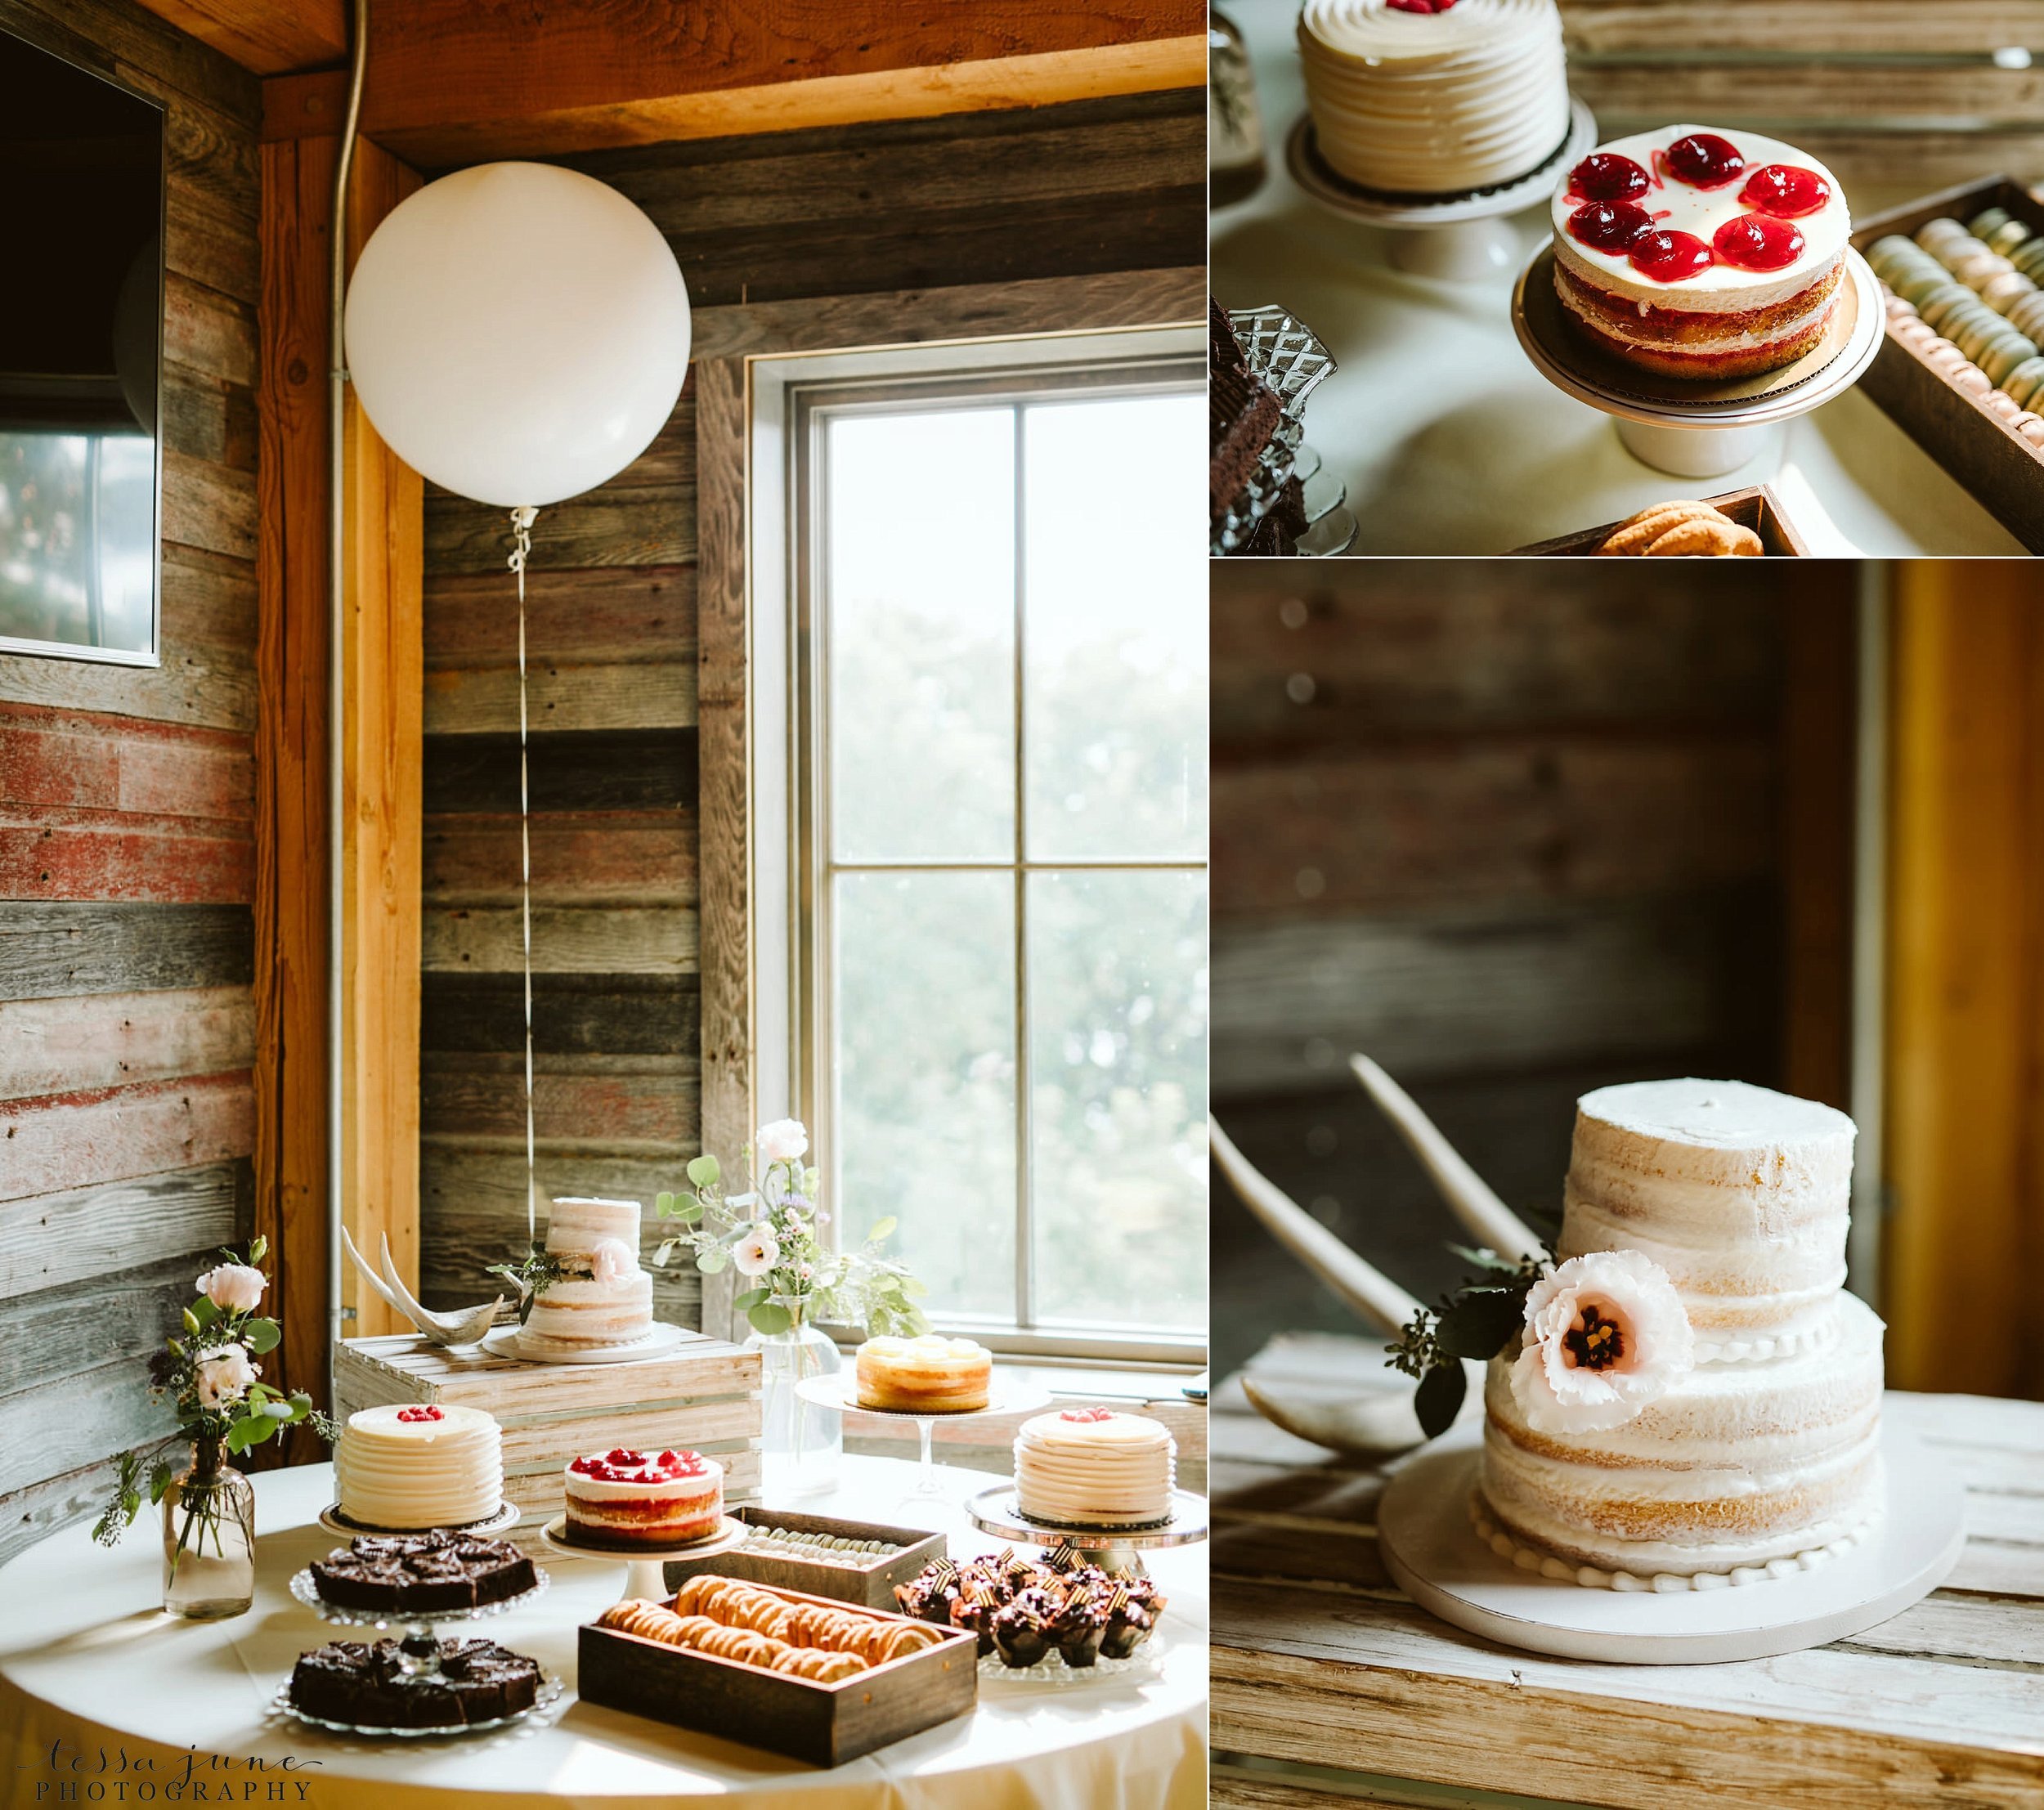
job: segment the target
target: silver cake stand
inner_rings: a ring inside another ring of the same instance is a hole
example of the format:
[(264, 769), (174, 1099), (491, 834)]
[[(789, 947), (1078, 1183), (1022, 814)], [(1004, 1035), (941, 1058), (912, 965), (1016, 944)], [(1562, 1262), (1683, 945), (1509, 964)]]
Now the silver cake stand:
[(1142, 1527), (1090, 1526), (1048, 1522), (1024, 1515), (1020, 1509), (1014, 1482), (1011, 1480), (981, 1491), (966, 1504), (971, 1523), (983, 1532), (1051, 1552), (1061, 1548), (1076, 1548), (1083, 1561), (1112, 1575), (1146, 1575), (1141, 1552), (1204, 1542), (1208, 1535), (1208, 1511), (1206, 1499), (1175, 1488), (1171, 1492), (1167, 1520)]
[(569, 1538), (565, 1512), (543, 1526), (540, 1538), (548, 1550), (564, 1557), (619, 1563), (625, 1566), (625, 1583), (619, 1601), (637, 1600), (665, 1602), (674, 1595), (665, 1583), (664, 1566), (669, 1561), (705, 1557), (727, 1552), (742, 1543), (750, 1530), (744, 1524), (726, 1514), (715, 1533), (692, 1543), (658, 1548), (627, 1549), (574, 1541)]
[(800, 1379), (795, 1387), (797, 1397), (813, 1405), (843, 1414), (856, 1413), (916, 1425), (920, 1439), (917, 1481), (908, 1501), (943, 1500), (947, 1496), (933, 1459), (933, 1433), (937, 1422), (966, 1422), (1037, 1412), (1051, 1405), (1051, 1392), (1036, 1386), (1020, 1383), (996, 1372), (990, 1381), (988, 1402), (984, 1409), (922, 1415), (863, 1407), (857, 1400), (855, 1372), (841, 1372)]
[(1519, 240), (1505, 218), (1550, 198), (1564, 173), (1597, 143), (1597, 125), (1588, 107), (1571, 96), (1570, 132), (1562, 147), (1535, 171), (1499, 187), (1437, 199), (1395, 198), (1353, 183), (1335, 171), (1320, 157), (1310, 114), (1298, 121), (1287, 141), (1287, 165), (1294, 181), (1316, 202), (1345, 219), (1389, 229), (1388, 256), (1394, 267), (1416, 275), (1451, 280), (1478, 281), (1504, 275), (1520, 260)]
[[(549, 1573), (536, 1567), (534, 1585), (515, 1596), (468, 1608), (419, 1611), (356, 1608), (330, 1603), (320, 1597), (309, 1566), (292, 1576), (288, 1587), (294, 1599), (331, 1625), (399, 1630), (401, 1679), (428, 1684), (442, 1676), (437, 1626), (475, 1622), (500, 1615), (536, 1601), (550, 1585)], [(507, 1726), (527, 1718), (558, 1699), (561, 1680), (542, 1672), (540, 1693), (534, 1705), (506, 1717), (475, 1724), (446, 1724), (420, 1727), (384, 1727), (342, 1723), (310, 1715), (291, 1701), (288, 1681), (273, 1701), (273, 1707), (308, 1725), (360, 1735), (402, 1736), (464, 1734)], [(342, 1517), (336, 1504), (321, 1512), (319, 1525), (341, 1536), (415, 1534), (428, 1530), (372, 1527)], [(492, 1535), (517, 1524), (521, 1511), (508, 1503), (492, 1517), (454, 1530), (482, 1536)]]
[(1514, 289), (1512, 317), (1520, 344), (1539, 373), (1567, 393), (1613, 417), (1620, 438), (1634, 456), (1657, 470), (1686, 477), (1719, 477), (1756, 458), (1778, 437), (1782, 423), (1810, 412), (1851, 388), (1876, 356), (1883, 340), (1885, 316), (1878, 280), (1858, 251), (1848, 249), (1844, 280), (1855, 311), (1845, 338), (1818, 368), (1793, 380), (1747, 394), (1725, 394), (1726, 386), (1697, 384), (1695, 399), (1683, 399), (1651, 378), (1639, 379), (1641, 391), (1629, 390), (1625, 367), (1593, 352), (1567, 329), (1558, 301), (1553, 302), (1553, 248), (1541, 247), (1522, 271)]

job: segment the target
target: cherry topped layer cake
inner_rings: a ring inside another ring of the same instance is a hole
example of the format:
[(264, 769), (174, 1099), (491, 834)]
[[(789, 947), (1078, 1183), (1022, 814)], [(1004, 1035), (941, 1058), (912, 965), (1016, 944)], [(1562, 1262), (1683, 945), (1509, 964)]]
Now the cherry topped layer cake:
[(693, 1451), (668, 1449), (652, 1455), (621, 1447), (576, 1459), (566, 1466), (566, 1519), (569, 1540), (597, 1545), (655, 1549), (682, 1546), (710, 1537), (722, 1526), (724, 1470), (720, 1463)]
[(1726, 133), (1695, 126), (1674, 126), (1600, 146), (1571, 170), (1553, 199), (1554, 277), (1558, 297), (1580, 333), (1611, 356), (1666, 376), (1705, 380), (1731, 380), (1779, 369), (1816, 347), (1830, 326), (1843, 280), (1852, 221), (1840, 184), (1826, 168), (1794, 147), (1751, 132)]

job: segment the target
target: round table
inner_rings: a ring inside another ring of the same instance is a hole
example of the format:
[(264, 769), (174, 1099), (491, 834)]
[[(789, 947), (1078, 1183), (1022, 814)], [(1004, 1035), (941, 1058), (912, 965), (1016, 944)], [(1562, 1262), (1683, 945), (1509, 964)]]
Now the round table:
[[(0, 1803), (254, 1802), (403, 1810), (473, 1796), (494, 1806), (612, 1807), (654, 1799), (719, 1799), (747, 1810), (1187, 1810), (1205, 1803), (1206, 1570), (1203, 1548), (1159, 1553), (1152, 1569), (1170, 1599), (1160, 1664), (1151, 1676), (1077, 1687), (981, 1682), (978, 1710), (831, 1771), (579, 1701), (575, 1694), (576, 1629), (616, 1598), (617, 1566), (545, 1557), (553, 1586), (533, 1603), (489, 1622), (487, 1636), (536, 1659), (568, 1685), (561, 1705), (526, 1724), (467, 1738), (377, 1741), (325, 1733), (271, 1716), (268, 1703), (300, 1653), (342, 1636), (291, 1600), (289, 1576), (335, 1545), (316, 1517), (333, 1499), (330, 1465), (268, 1472), (256, 1477), (258, 1542), (256, 1600), (247, 1615), (219, 1624), (189, 1623), (159, 1611), (160, 1544), (148, 1510), (112, 1552), (95, 1548), (82, 1521), (20, 1553), (0, 1574)], [(876, 1519), (875, 1503), (899, 1504), (915, 1467), (899, 1460), (847, 1456), (839, 1490), (802, 1501), (804, 1511)], [(937, 1504), (955, 1557), (998, 1548)]]

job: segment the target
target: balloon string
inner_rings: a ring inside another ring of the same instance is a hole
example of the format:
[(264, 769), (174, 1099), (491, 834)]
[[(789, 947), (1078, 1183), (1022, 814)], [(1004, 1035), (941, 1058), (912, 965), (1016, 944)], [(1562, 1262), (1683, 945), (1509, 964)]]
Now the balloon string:
[(526, 571), (531, 544), (531, 529), (538, 512), (532, 507), (519, 507), (510, 510), (513, 544), (508, 563), (517, 579), (519, 701), (519, 767), (524, 1062), (528, 1250), (536, 1244), (536, 1196), (531, 958), (531, 903), (527, 746), (527, 670), (526, 608)]

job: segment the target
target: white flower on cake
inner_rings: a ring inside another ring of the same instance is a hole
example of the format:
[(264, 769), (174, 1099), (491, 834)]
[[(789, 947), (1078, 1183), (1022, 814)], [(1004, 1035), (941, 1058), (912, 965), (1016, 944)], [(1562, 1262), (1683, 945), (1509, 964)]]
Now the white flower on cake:
[(619, 1239), (601, 1239), (590, 1246), (589, 1255), (593, 1279), (606, 1288), (619, 1288), (630, 1279), (638, 1268), (637, 1258), (632, 1249)]
[(241, 1399), (258, 1375), (257, 1367), (251, 1364), (244, 1346), (237, 1344), (214, 1347), (199, 1353), (195, 1362), (195, 1391), (201, 1406), (212, 1409)]
[(756, 1223), (732, 1248), (732, 1266), (742, 1275), (752, 1279), (764, 1275), (774, 1267), (780, 1256), (778, 1242), (771, 1229), (764, 1223)]
[(796, 1162), (806, 1154), (808, 1145), (806, 1129), (800, 1121), (783, 1118), (760, 1127), (755, 1133), (755, 1153), (761, 1163)]
[(266, 1278), (260, 1270), (244, 1264), (230, 1263), (218, 1266), (197, 1278), (196, 1290), (223, 1312), (253, 1312), (259, 1304), (266, 1287)]
[(1549, 1434), (1606, 1430), (1627, 1422), (1692, 1369), (1693, 1335), (1680, 1297), (1662, 1267), (1639, 1252), (1623, 1250), (1592, 1252), (1570, 1259), (1535, 1284), (1526, 1299), (1524, 1342), (1511, 1375), (1512, 1393), (1531, 1428)]

